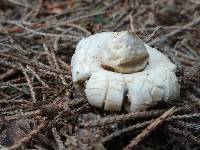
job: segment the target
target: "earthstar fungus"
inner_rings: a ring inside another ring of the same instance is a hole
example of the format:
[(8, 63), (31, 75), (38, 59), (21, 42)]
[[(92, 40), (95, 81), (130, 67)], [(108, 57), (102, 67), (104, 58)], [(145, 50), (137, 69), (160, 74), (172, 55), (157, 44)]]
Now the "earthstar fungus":
[(80, 41), (77, 46), (71, 62), (72, 70), (72, 76), (73, 82), (85, 82), (85, 92), (89, 103), (94, 106), (110, 111), (120, 111), (122, 107), (131, 112), (144, 110), (147, 108), (156, 104), (160, 101), (167, 101), (175, 99), (179, 95), (180, 87), (178, 80), (175, 74), (177, 67), (164, 54), (142, 42), (136, 35), (133, 35), (127, 31), (123, 31), (121, 32), (104, 32), (93, 35)]

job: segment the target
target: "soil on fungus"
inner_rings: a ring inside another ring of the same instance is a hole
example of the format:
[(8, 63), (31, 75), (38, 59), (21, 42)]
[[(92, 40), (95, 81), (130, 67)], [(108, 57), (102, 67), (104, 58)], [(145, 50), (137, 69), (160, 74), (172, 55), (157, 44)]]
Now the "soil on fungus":
[[(29, 0), (0, 0), (0, 149), (5, 149), (12, 150), (16, 149), (59, 150), (68, 149), (81, 150), (120, 149), (157, 150), (195, 150), (200, 149), (200, 29), (200, 2), (197, 0), (142, 0), (138, 1), (126, 0), (37, 0), (33, 1)], [(173, 101), (167, 103), (161, 102), (152, 108), (142, 112), (128, 113), (124, 111), (118, 112), (107, 112), (93, 107), (88, 104), (83, 89), (78, 87), (72, 83), (71, 78), (70, 59), (79, 40), (95, 33), (106, 31), (121, 31), (123, 30), (129, 30), (136, 33), (143, 41), (165, 53), (178, 67), (177, 75), (181, 86), (181, 90), (180, 97)]]

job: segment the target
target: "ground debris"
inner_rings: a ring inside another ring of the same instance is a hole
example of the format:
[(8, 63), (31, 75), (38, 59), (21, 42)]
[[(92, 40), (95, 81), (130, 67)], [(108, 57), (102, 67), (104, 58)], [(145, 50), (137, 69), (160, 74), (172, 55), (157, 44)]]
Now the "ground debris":
[[(105, 1), (99, 0), (81, 0), (77, 1), (73, 0), (39, 0), (35, 1), (25, 0), (0, 0), (0, 149), (48, 149), (52, 150), (73, 149), (92, 150), (117, 149), (124, 149), (126, 146), (140, 150), (152, 149), (198, 149), (200, 144), (200, 58), (200, 3), (196, 0), (143, 0), (139, 1), (123, 0), (109, 0)], [(178, 67), (177, 75), (182, 86), (181, 90), (181, 94), (178, 99), (167, 104), (163, 102), (143, 112), (129, 113), (123, 112), (107, 112), (94, 108), (89, 105), (82, 89), (73, 84), (71, 78), (71, 70), (70, 65), (71, 57), (79, 40), (92, 34), (105, 31), (120, 31), (122, 30), (128, 30), (135, 33), (145, 42), (157, 48), (167, 55)], [(166, 118), (159, 120), (161, 114), (174, 106), (176, 107), (172, 114)]]

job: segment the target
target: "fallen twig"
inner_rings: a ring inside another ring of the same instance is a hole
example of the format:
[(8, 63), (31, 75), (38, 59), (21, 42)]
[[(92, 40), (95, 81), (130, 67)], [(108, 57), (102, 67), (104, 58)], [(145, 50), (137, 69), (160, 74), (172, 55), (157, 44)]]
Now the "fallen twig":
[(38, 127), (33, 130), (26, 136), (20, 140), (16, 142), (13, 146), (9, 147), (8, 150), (14, 150), (18, 148), (24, 143), (28, 141), (32, 138), (34, 137), (32, 136), (34, 136), (38, 133), (39, 133), (41, 129), (42, 129), (47, 125), (45, 123), (41, 123)]
[(99, 120), (93, 120), (88, 122), (84, 122), (80, 124), (80, 127), (88, 127), (103, 126), (113, 123), (129, 120), (132, 120), (138, 118), (146, 118), (160, 115), (161, 114), (165, 111), (163, 110), (159, 110), (157, 111), (151, 111), (137, 112), (125, 114), (120, 115), (116, 116), (107, 117), (98, 119)]
[(102, 141), (104, 143), (114, 138), (115, 137), (116, 137), (128, 132), (131, 132), (139, 128), (145, 127), (154, 121), (152, 120), (148, 121), (147, 121), (133, 125), (128, 127), (115, 132), (103, 138)]
[(143, 138), (147, 136), (161, 124), (162, 124), (165, 119), (172, 115), (175, 111), (175, 107), (173, 107), (167, 111), (162, 115), (159, 117), (154, 121), (144, 130), (135, 138), (130, 142), (131, 143), (127, 145), (124, 149), (125, 150), (133, 149), (133, 147), (137, 145)]

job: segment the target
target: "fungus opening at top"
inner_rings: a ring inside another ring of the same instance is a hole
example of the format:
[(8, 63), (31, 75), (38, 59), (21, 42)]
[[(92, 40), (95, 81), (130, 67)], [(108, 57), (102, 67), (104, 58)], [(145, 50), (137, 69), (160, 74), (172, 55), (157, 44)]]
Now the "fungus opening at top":
[(128, 31), (125, 31), (117, 33), (113, 33), (113, 38), (107, 41), (106, 40), (105, 49), (102, 55), (102, 62), (101, 66), (105, 69), (111, 71), (122, 73), (131, 73), (138, 72), (144, 69), (148, 61), (149, 56), (148, 52), (145, 47), (145, 46), (141, 40), (135, 35), (130, 34)]

